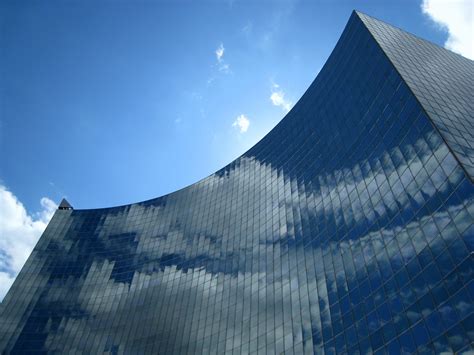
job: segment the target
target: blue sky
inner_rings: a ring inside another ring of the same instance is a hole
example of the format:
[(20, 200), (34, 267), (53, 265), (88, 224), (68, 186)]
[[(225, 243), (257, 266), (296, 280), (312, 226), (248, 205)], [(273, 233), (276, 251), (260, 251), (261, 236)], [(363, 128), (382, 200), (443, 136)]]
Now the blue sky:
[[(57, 202), (65, 195), (76, 208), (103, 207), (141, 201), (174, 191), (210, 174), (241, 154), (267, 133), (285, 115), (287, 106), (295, 103), (311, 83), (331, 52), (353, 9), (357, 9), (442, 45), (448, 35), (422, 12), (418, 1), (236, 1), (190, 2), (97, 2), (8, 1), (3, 3), (2, 71), (1, 154), (0, 181), (21, 200), (29, 211), (38, 211), (40, 198), (46, 196)], [(232, 123), (242, 114), (251, 122), (245, 133)], [(284, 94), (283, 105), (275, 106), (269, 98), (275, 92)], [(218, 60), (216, 52), (223, 47), (223, 56)]]
[(421, 0), (385, 1), (375, 0), (353, 1), (239, 1), (11, 1), (7, 0), (0, 3), (1, 36), (0, 41), (0, 228), (0, 275), (6, 270), (10, 281), (18, 271), (61, 198), (65, 195), (75, 208), (105, 207), (141, 201), (174, 191), (209, 175), (247, 150), (275, 126), (313, 81), (335, 45), (354, 8), (441, 45), (472, 56), (472, 35), (465, 36), (472, 30), (472, 3), (468, 0), (461, 1), (425, 0), (423, 12)]

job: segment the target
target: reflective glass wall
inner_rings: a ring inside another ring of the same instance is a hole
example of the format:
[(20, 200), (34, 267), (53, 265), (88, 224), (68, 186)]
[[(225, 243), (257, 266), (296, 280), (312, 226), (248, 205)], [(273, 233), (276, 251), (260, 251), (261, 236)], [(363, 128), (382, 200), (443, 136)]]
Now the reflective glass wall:
[(159, 353), (167, 354), (202, 353), (314, 353), (459, 352), (471, 350), (474, 339), (474, 185), (417, 99), (358, 14), (354, 13), (324, 68), (293, 110), (257, 145), (223, 169), (193, 185), (163, 197), (132, 205), (94, 210), (58, 210), (0, 308), (0, 349), (6, 352)]

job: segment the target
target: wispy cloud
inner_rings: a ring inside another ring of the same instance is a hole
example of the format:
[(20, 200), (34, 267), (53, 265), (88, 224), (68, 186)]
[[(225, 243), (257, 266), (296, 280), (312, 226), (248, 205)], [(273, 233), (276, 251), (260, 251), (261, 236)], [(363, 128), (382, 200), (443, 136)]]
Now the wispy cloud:
[(253, 28), (253, 26), (252, 22), (248, 21), (245, 26), (242, 27), (241, 31), (245, 36), (249, 36), (252, 32)]
[(215, 52), (217, 60), (220, 62), (223, 60), (223, 56), (224, 56), (225, 49), (222, 43), (218, 47)]
[(250, 120), (243, 114), (240, 114), (233, 123), (232, 126), (238, 128), (241, 133), (243, 133), (247, 132), (248, 129), (250, 124)]
[(284, 111), (289, 112), (292, 106), (292, 102), (286, 99), (285, 98), (285, 94), (278, 84), (273, 84), (272, 87), (272, 93), (270, 97), (270, 99), (273, 105), (281, 107)]
[(445, 47), (466, 57), (474, 60), (474, 44), (473, 40), (474, 26), (473, 22), (474, 4), (471, 0), (423, 0), (421, 7), (422, 12), (443, 28), (448, 32), (448, 38), (445, 43)]
[(215, 77), (209, 77), (207, 81), (207, 86), (211, 85), (213, 83), (215, 79)]
[(224, 59), (225, 49), (225, 48), (222, 43), (221, 43), (217, 49), (216, 48), (215, 53), (217, 61), (217, 65), (219, 72), (225, 73), (226, 74), (230, 72), (230, 68), (229, 64), (226, 63)]
[(0, 214), (0, 301), (3, 299), (25, 262), (55, 211), (57, 206), (53, 201), (48, 198), (44, 197), (40, 201), (42, 208), (40, 212), (33, 215), (28, 214), (24, 206), (13, 193), (7, 190), (5, 186), (0, 185), (0, 205), (1, 207)]
[(219, 71), (224, 73), (228, 73), (230, 69), (229, 65), (225, 63), (221, 63), (221, 65), (219, 67)]

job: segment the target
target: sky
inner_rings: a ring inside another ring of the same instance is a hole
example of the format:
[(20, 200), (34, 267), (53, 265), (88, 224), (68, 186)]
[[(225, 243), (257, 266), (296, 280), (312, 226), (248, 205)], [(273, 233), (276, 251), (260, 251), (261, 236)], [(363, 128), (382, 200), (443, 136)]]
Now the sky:
[(97, 208), (126, 204), (154, 198), (177, 190), (204, 178), (242, 154), (273, 128), (299, 99), (314, 79), (332, 51), (352, 12), (356, 9), (473, 59), (474, 51), (472, 41), (474, 4), (469, 0), (403, 0), (397, 1), (363, 0), (187, 1), (26, 1), (0, 0), (0, 300), (7, 291), (47, 224), (62, 197), (66, 197), (75, 208)]

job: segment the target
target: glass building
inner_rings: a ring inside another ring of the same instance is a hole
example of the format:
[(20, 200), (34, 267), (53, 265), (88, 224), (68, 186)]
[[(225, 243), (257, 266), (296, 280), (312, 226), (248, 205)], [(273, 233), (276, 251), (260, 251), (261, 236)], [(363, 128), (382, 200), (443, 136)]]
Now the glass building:
[(474, 352), (474, 62), (363, 14), (354, 12), (325, 66), (299, 102), (271, 132), (246, 153), (216, 173), (182, 190), (148, 201), (117, 207), (89, 210), (73, 210), (66, 202), (58, 209), (0, 307), (0, 350), (6, 353), (146, 353), (175, 354), (214, 353), (356, 354)]

